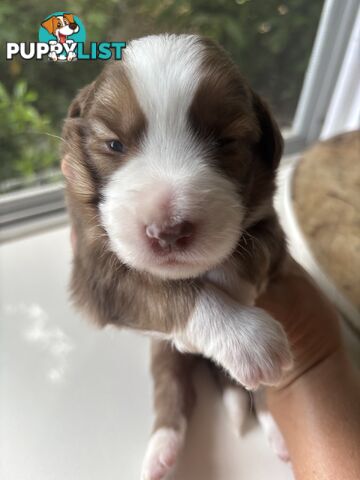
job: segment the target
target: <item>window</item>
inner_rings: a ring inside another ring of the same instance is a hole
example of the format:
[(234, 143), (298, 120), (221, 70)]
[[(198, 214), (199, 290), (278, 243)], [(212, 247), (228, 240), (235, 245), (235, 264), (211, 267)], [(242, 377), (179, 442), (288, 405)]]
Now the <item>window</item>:
[[(325, 107), (334, 84), (356, 9), (356, 0), (345, 2), (336, 0), (235, 0), (108, 0), (90, 2), (78, 1), (74, 13), (86, 24), (88, 40), (127, 40), (151, 33), (168, 32), (197, 32), (214, 38), (229, 52), (253, 87), (268, 100), (285, 134), (287, 151), (295, 151), (319, 135)], [(0, 135), (1, 153), (0, 176), (0, 225), (7, 226), (16, 223), (22, 218), (38, 217), (48, 212), (61, 211), (64, 207), (58, 152), (61, 141), (61, 124), (69, 104), (77, 90), (97, 76), (103, 66), (103, 62), (75, 62), (64, 65), (42, 61), (5, 60), (1, 55), (0, 104)], [(38, 27), (49, 12), (44, 11), (44, 3), (38, 0), (32, 2), (3, 0), (0, 6), (0, 21), (5, 27), (0, 32), (1, 43), (8, 41), (36, 41)], [(18, 11), (26, 11), (26, 21), (18, 22)], [(64, 8), (73, 9), (73, 2), (64, 1)]]

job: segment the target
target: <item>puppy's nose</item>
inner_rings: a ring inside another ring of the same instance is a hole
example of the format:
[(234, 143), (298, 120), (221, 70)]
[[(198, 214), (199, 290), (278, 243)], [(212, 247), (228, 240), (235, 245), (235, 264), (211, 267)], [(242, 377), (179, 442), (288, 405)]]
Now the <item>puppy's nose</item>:
[(70, 23), (69, 26), (70, 29), (75, 30), (77, 28), (77, 24), (75, 23)]
[(146, 235), (151, 239), (157, 240), (158, 244), (163, 248), (177, 244), (181, 246), (192, 236), (194, 231), (194, 227), (192, 223), (188, 221), (183, 221), (173, 225), (160, 226), (155, 223), (150, 224), (146, 228)]

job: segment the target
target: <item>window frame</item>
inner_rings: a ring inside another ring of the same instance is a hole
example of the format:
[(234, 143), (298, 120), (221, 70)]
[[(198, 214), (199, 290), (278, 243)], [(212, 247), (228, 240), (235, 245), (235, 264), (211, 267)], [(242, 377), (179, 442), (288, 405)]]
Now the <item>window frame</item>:
[[(358, 0), (349, 0), (345, 3), (341, 0), (325, 0), (317, 32), (291, 129), (284, 131), (285, 149), (284, 155), (291, 155), (304, 149), (319, 138), (326, 115), (350, 37), (355, 20), (358, 6)], [(64, 185), (60, 182), (55, 185), (30, 188), (0, 196), (0, 242), (50, 226), (65, 223), (67, 218), (65, 206)]]
[(316, 141), (320, 136), (330, 102), (333, 94), (355, 21), (358, 8), (358, 0), (349, 0), (345, 2), (341, 0), (325, 0), (313, 48), (295, 114), (291, 131), (288, 141), (286, 154), (291, 154), (296, 152), (292, 144), (299, 145), (303, 148)]

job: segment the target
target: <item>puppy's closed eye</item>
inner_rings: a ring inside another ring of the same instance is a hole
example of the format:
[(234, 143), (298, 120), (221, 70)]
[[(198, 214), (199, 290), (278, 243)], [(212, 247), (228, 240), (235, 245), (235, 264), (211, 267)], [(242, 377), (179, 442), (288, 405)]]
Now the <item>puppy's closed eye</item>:
[(221, 137), (215, 141), (215, 145), (218, 149), (225, 150), (235, 150), (239, 143), (239, 139), (235, 137)]

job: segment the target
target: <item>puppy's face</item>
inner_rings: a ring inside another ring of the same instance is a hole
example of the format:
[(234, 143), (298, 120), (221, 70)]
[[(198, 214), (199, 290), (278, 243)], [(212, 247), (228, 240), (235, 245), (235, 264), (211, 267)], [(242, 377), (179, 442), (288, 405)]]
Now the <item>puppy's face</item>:
[(266, 108), (243, 81), (237, 69), (222, 51), (211, 42), (195, 36), (151, 36), (131, 42), (126, 51), (123, 61), (107, 67), (97, 81), (83, 90), (71, 106), (65, 127), (66, 155), (70, 170), (68, 185), (73, 207), (92, 209), (92, 215), (87, 215), (90, 229), (99, 224), (108, 241), (108, 247), (129, 267), (165, 278), (189, 278), (203, 273), (220, 263), (233, 252), (244, 229), (258, 213), (271, 205), (274, 171), (281, 154), (281, 137)]

